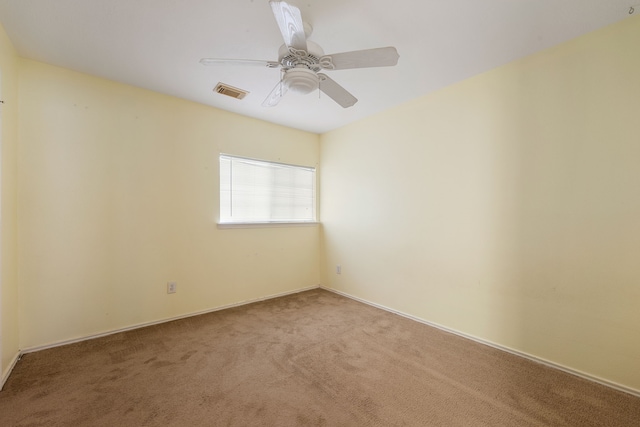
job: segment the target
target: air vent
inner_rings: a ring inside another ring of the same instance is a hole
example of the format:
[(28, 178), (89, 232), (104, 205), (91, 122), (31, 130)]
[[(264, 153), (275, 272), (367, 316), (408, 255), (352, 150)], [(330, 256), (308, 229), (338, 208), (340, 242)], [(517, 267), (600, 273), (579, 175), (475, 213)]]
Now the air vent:
[(215, 92), (228, 96), (238, 99), (243, 99), (249, 92), (221, 83), (218, 83), (214, 89), (214, 93)]

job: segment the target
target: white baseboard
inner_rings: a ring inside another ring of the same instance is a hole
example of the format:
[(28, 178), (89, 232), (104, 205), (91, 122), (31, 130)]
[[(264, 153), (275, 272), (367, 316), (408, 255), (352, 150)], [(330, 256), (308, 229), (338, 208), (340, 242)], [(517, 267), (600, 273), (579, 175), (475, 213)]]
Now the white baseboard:
[(172, 317), (154, 321), (136, 324), (128, 327), (111, 330), (96, 334), (88, 335), (72, 339), (54, 342), (49, 344), (22, 349), (19, 356), (23, 354), (31, 353), (47, 349), (89, 340), (124, 332), (173, 321), (232, 308), (249, 304), (304, 292), (321, 287), (318, 285), (270, 295), (263, 297), (243, 301), (214, 308)]
[(3, 373), (1, 378), (0, 379), (0, 391), (2, 390), (7, 380), (11, 374), (18, 361), (21, 357), (23, 353), (19, 350), (18, 352), (14, 357), (8, 367)]
[(570, 374), (608, 387), (640, 398), (640, 391), (581, 371), (517, 350), (486, 340), (419, 318), (358, 297), (349, 294), (335, 289), (320, 286), (320, 288), (360, 302), (401, 316), (464, 338), (507, 352), (544, 365)]

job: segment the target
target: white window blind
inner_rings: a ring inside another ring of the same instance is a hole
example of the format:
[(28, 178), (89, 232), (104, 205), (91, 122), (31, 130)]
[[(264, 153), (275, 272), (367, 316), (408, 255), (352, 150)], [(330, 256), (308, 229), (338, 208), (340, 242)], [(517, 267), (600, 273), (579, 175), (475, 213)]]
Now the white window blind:
[(265, 161), (244, 158), (220, 154), (220, 223), (305, 222), (312, 222), (316, 221), (315, 212), (315, 168), (283, 164)]

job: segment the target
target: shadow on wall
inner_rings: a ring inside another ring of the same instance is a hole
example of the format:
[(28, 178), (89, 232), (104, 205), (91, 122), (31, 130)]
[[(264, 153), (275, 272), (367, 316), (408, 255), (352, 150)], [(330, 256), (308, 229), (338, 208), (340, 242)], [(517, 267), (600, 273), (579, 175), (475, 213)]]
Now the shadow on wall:
[(640, 280), (639, 272), (636, 266), (640, 239), (640, 200), (636, 197), (640, 186), (640, 172), (635, 164), (640, 155), (637, 133), (633, 128), (634, 114), (640, 107), (640, 85), (631, 85), (639, 68), (632, 49), (618, 51), (603, 43), (588, 44), (588, 39), (580, 42), (590, 48), (571, 55), (560, 50), (549, 63), (537, 62), (519, 72), (519, 143), (521, 150), (517, 174), (518, 188), (515, 206), (519, 225), (514, 239), (517, 252), (517, 264), (521, 266), (518, 282), (520, 320), (520, 338), (517, 346), (525, 351), (620, 383), (633, 384), (640, 389), (640, 372), (628, 369), (640, 358), (640, 345), (636, 339), (640, 319), (634, 306), (639, 294), (632, 284)]

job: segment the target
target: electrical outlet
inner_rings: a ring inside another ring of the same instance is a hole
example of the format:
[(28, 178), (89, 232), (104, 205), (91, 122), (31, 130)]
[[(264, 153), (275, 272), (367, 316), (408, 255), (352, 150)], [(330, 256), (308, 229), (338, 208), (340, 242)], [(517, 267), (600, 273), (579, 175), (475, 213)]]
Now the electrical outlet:
[(167, 285), (167, 293), (169, 294), (176, 293), (177, 289), (177, 282), (168, 282)]
[(341, 274), (341, 265), (337, 265), (336, 268), (336, 274)]

